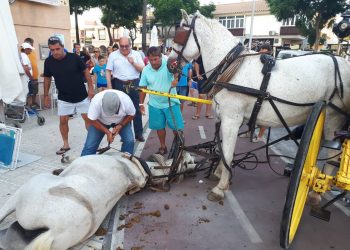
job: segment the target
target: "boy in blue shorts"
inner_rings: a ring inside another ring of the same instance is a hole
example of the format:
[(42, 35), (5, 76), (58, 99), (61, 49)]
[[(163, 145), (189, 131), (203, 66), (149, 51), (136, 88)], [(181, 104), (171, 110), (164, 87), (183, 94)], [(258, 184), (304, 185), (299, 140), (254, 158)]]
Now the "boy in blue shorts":
[[(169, 107), (168, 97), (154, 95), (150, 95), (149, 100), (149, 127), (153, 130), (157, 130), (157, 134), (160, 142), (160, 147), (157, 153), (164, 155), (167, 153), (167, 148), (165, 144), (166, 132), (165, 128), (166, 124), (172, 129), (175, 135), (178, 130), (181, 130), (185, 127), (180, 108), (180, 103), (178, 99), (171, 98)], [(149, 60), (149, 64), (143, 69), (139, 86), (152, 90), (163, 92), (168, 92), (171, 87), (175, 87), (177, 84), (177, 76), (175, 76), (175, 81), (173, 74), (168, 71), (166, 59), (162, 59), (161, 51), (159, 47), (150, 47), (147, 52), (147, 56)], [(141, 112), (144, 112), (144, 106), (145, 93), (141, 92), (140, 95), (140, 108)], [(170, 93), (176, 94), (176, 89), (172, 88)], [(173, 120), (172, 113), (175, 118)]]
[[(188, 96), (189, 90), (190, 85), (191, 87), (192, 69), (192, 65), (191, 63), (187, 63), (183, 68), (182, 70), (182, 74), (180, 75), (180, 79), (178, 83), (176, 88), (177, 92), (179, 95)], [(181, 112), (183, 112), (184, 104), (185, 100), (180, 100), (181, 106)]]
[(100, 55), (98, 58), (98, 64), (96, 64), (93, 70), (95, 78), (95, 84), (98, 91), (99, 93), (107, 88), (106, 71), (106, 61), (104, 56)]

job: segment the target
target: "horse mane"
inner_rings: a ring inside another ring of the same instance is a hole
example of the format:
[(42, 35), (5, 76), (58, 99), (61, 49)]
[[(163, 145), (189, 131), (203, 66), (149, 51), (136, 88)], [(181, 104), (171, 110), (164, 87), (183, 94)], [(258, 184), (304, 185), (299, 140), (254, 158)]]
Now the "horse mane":
[(213, 18), (214, 19), (208, 18), (206, 17), (199, 12), (199, 10), (198, 9), (195, 13), (190, 15), (191, 18), (195, 17), (195, 16), (203, 21), (209, 27), (211, 31), (213, 31), (217, 32), (217, 29), (220, 30), (220, 34), (225, 33), (232, 35), (236, 40), (237, 38), (233, 36), (231, 32), (218, 21), (217, 19)]

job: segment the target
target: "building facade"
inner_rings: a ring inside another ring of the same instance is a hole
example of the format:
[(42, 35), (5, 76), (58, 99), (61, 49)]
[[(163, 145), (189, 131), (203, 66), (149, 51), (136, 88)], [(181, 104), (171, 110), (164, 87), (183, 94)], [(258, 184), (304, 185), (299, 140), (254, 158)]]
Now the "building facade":
[[(233, 35), (239, 37), (245, 45), (249, 40), (250, 34), (252, 33), (253, 42), (252, 43), (252, 49), (256, 49), (261, 43), (268, 43), (278, 49), (284, 48), (299, 49), (306, 45), (306, 40), (295, 26), (295, 18), (284, 20), (281, 22), (277, 20), (275, 16), (270, 13), (269, 6), (265, 0), (255, 0), (255, 13), (252, 19), (253, 4), (253, 0), (241, 0), (228, 4), (220, 4), (216, 5), (216, 10), (214, 13), (214, 17), (218, 19)], [(251, 30), (251, 24), (253, 20), (252, 31)]]
[(71, 50), (69, 7), (69, 0), (12, 0), (10, 6), (19, 45), (23, 42), (25, 38), (29, 37), (34, 39), (34, 45), (38, 60), (38, 64), (40, 73), (43, 72), (43, 63), (49, 52), (47, 44), (48, 38), (53, 35), (59, 35), (64, 41), (65, 46), (69, 50)]

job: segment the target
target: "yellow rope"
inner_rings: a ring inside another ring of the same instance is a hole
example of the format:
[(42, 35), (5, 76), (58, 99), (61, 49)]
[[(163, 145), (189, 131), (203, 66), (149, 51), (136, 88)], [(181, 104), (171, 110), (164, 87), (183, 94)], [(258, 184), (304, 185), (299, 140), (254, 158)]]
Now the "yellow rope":
[(139, 88), (139, 90), (145, 93), (151, 94), (154, 95), (162, 96), (184, 100), (188, 101), (197, 102), (205, 104), (212, 104), (212, 101), (210, 100), (202, 99), (191, 97), (174, 94), (161, 92), (147, 89), (143, 88)]

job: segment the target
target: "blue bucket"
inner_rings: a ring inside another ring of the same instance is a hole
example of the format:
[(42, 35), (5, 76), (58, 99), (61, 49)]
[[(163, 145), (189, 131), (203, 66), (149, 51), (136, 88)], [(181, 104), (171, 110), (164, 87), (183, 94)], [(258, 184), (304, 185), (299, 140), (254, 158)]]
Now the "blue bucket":
[(15, 138), (4, 134), (0, 134), (0, 162), (4, 164), (6, 166), (10, 165), (12, 162), (14, 149), (15, 143)]

